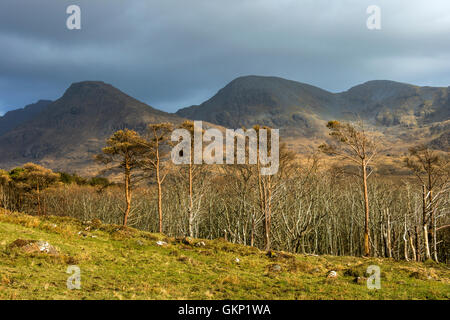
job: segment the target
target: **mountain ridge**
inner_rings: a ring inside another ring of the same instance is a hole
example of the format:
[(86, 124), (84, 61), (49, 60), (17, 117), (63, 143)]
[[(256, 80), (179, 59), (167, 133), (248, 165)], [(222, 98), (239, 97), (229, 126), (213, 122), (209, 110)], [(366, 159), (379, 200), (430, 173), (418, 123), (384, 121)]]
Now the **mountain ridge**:
[(143, 132), (149, 123), (166, 122), (179, 122), (183, 119), (175, 115), (163, 112), (135, 99), (110, 85), (100, 81), (85, 81), (72, 84), (59, 99), (50, 104), (36, 116), (13, 129), (0, 136), (0, 153), (4, 156), (0, 161), (0, 167), (9, 167), (22, 164), (29, 161), (41, 163), (55, 169), (66, 170), (93, 165), (92, 157), (99, 152), (104, 145), (105, 141), (114, 131), (127, 128)]
[[(425, 122), (440, 119), (443, 111), (446, 118), (450, 117), (450, 87), (421, 87), (410, 84), (388, 80), (372, 80), (352, 87), (346, 91), (334, 93), (303, 83), (276, 77), (254, 76), (243, 76), (232, 81), (219, 91), (211, 98), (200, 104), (178, 110), (175, 114), (192, 119), (209, 121), (219, 125), (250, 126), (256, 124), (258, 113), (273, 114), (278, 121), (267, 121), (267, 125), (296, 126), (296, 124), (307, 126), (304, 115), (313, 112), (325, 121), (334, 118), (345, 118), (345, 114), (358, 113), (372, 122), (386, 126), (401, 124), (407, 125), (413, 122)], [(259, 93), (259, 99), (253, 99), (253, 93)], [(283, 83), (283, 90), (273, 91)], [(301, 114), (296, 123), (295, 115)], [(242, 119), (243, 111), (247, 112)], [(237, 111), (237, 113), (230, 112), (230, 106), (232, 111)], [(434, 105), (437, 109), (433, 110)]]
[(19, 109), (15, 109), (7, 112), (2, 116), (0, 116), (0, 136), (13, 129), (17, 126), (31, 119), (47, 107), (53, 101), (49, 100), (39, 100), (35, 103), (31, 104)]
[(354, 86), (346, 91), (335, 93), (307, 84), (276, 77), (244, 76), (233, 80), (202, 104), (181, 109), (174, 113), (168, 113), (154, 108), (101, 81), (86, 81), (73, 83), (59, 99), (39, 109), (31, 107), (9, 112), (7, 117), (18, 112), (26, 120), (12, 128), (1, 127), (1, 121), (6, 117), (0, 117), (0, 126), (5, 132), (0, 135), (0, 167), (8, 168), (31, 161), (40, 163), (56, 170), (94, 170), (92, 156), (100, 151), (106, 140), (114, 131), (127, 128), (143, 132), (149, 123), (166, 122), (180, 123), (186, 119), (200, 120), (219, 126), (230, 128), (250, 127), (256, 124), (279, 128), (283, 139), (288, 141), (291, 147), (298, 152), (316, 149), (316, 143), (327, 139), (326, 123), (330, 120), (343, 120), (354, 119), (357, 114), (374, 130), (382, 132), (393, 147), (401, 153), (414, 143), (429, 143), (436, 148), (447, 151), (450, 131), (450, 87), (423, 87), (387, 80), (373, 80)]

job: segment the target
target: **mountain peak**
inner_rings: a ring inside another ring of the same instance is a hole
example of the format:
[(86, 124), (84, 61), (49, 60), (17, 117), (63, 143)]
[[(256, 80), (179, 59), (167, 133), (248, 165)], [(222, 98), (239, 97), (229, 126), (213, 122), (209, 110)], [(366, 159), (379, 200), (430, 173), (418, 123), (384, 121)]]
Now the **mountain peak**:
[(69, 87), (65, 92), (63, 96), (67, 96), (85, 94), (103, 94), (107, 93), (114, 94), (121, 94), (126, 95), (118, 89), (114, 87), (110, 84), (100, 81), (84, 81), (80, 82), (72, 83)]
[(255, 124), (261, 124), (276, 127), (296, 124), (297, 120), (303, 123), (308, 122), (305, 126), (310, 126), (309, 120), (305, 120), (305, 113), (329, 113), (333, 94), (329, 92), (314, 86), (273, 76), (262, 76), (251, 75), (238, 77), (219, 90), (215, 96), (200, 105), (182, 109), (176, 113), (180, 116), (198, 120), (202, 120), (230, 127), (251, 126)]
[(85, 81), (72, 84), (65, 92), (61, 98), (50, 104), (41, 112), (0, 136), (0, 153), (2, 157), (0, 164), (3, 168), (31, 161), (43, 163), (48, 160), (53, 169), (64, 170), (83, 167), (92, 165), (92, 156), (100, 151), (104, 145), (104, 141), (115, 131), (126, 128), (143, 132), (150, 123), (171, 122), (175, 123), (183, 121), (179, 117), (153, 108), (148, 105), (133, 98), (109, 84), (99, 81)]

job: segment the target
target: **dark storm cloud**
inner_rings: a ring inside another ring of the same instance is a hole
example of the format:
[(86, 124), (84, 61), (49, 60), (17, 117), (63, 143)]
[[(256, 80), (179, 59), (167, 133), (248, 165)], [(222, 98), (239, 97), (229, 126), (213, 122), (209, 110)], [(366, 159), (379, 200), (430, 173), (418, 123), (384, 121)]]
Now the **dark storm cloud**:
[[(446, 0), (424, 1), (356, 0), (113, 0), (51, 1), (1, 0), (0, 8), (0, 111), (13, 107), (20, 107), (39, 99), (57, 99), (72, 82), (87, 80), (102, 80), (112, 84), (140, 100), (167, 111), (202, 102), (235, 77), (248, 74), (275, 75), (313, 84), (332, 91), (346, 90), (351, 86), (371, 79), (388, 79), (426, 85), (450, 86), (450, 3)], [(82, 12), (82, 30), (72, 31), (66, 29), (66, 7), (72, 4), (80, 5)], [(381, 7), (382, 30), (372, 32), (366, 28), (366, 8), (373, 3)]]

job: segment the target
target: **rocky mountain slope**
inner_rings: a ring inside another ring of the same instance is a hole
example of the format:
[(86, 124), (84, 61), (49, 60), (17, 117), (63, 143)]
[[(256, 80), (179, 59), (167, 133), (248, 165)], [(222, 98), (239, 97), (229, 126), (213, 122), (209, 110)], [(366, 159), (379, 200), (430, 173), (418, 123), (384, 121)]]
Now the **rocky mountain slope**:
[(0, 168), (10, 168), (30, 161), (39, 163), (56, 170), (75, 171), (94, 173), (93, 155), (98, 153), (109, 136), (116, 130), (128, 128), (142, 132), (149, 123), (164, 122), (180, 123), (184, 119), (201, 120), (228, 128), (250, 127), (259, 124), (281, 129), (282, 137), (294, 151), (300, 153), (317, 150), (317, 145), (327, 138), (326, 122), (333, 119), (344, 120), (362, 118), (371, 129), (383, 132), (383, 141), (390, 152), (401, 154), (410, 146), (420, 143), (430, 143), (434, 148), (449, 151), (450, 115), (450, 87), (422, 87), (390, 81), (370, 81), (340, 93), (334, 93), (306, 84), (275, 77), (247, 76), (233, 80), (210, 99), (199, 105), (181, 109), (174, 115), (153, 108), (129, 96), (110, 85), (102, 82), (86, 81), (71, 85), (60, 99), (54, 102), (42, 101), (23, 109), (9, 112), (0, 119)]
[(28, 105), (24, 108), (11, 111), (7, 112), (5, 115), (0, 117), (0, 136), (31, 119), (45, 109), (52, 101), (48, 100), (40, 100), (33, 104)]
[(249, 127), (255, 124), (259, 124), (279, 128), (290, 128), (295, 127), (302, 130), (303, 134), (308, 135), (312, 134), (320, 127), (324, 127), (320, 119), (331, 117), (338, 114), (340, 105), (332, 93), (310, 85), (274, 77), (266, 77), (248, 76), (235, 79), (222, 89), (213, 97), (200, 105), (186, 108), (179, 110), (177, 114), (186, 118), (209, 121), (226, 127), (237, 128), (244, 126)]
[[(391, 81), (370, 81), (340, 93), (332, 93), (310, 85), (274, 77), (248, 76), (235, 79), (204, 103), (179, 110), (177, 114), (186, 118), (209, 121), (216, 124), (231, 127), (251, 126), (255, 124), (262, 124), (277, 128), (281, 128), (286, 137), (324, 137), (326, 132), (325, 126), (326, 121), (361, 118), (378, 130), (387, 130), (395, 136), (408, 135), (408, 129), (423, 128), (426, 132), (431, 126), (438, 127), (442, 122), (450, 119), (450, 87), (422, 87)], [(438, 133), (434, 132), (429, 134), (429, 139), (436, 138)]]
[(72, 84), (60, 99), (50, 104), (30, 120), (24, 123), (0, 136), (0, 167), (8, 167), (20, 165), (29, 161), (41, 163), (55, 169), (72, 171), (93, 165), (92, 156), (99, 153), (104, 144), (106, 139), (116, 130), (127, 128), (143, 131), (149, 123), (170, 122), (178, 123), (182, 120), (179, 116), (159, 111), (129, 96), (107, 83), (89, 81)]

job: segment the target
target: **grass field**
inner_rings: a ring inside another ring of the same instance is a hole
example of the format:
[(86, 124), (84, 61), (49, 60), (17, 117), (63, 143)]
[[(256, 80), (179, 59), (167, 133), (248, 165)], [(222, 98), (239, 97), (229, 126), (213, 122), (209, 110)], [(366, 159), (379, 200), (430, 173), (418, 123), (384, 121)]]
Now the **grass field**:
[[(276, 252), (274, 257), (267, 256), (265, 252), (250, 247), (232, 244), (220, 239), (214, 241), (195, 239), (190, 244), (158, 234), (152, 234), (130, 228), (124, 229), (118, 226), (102, 224), (98, 221), (84, 223), (70, 218), (52, 217), (39, 218), (17, 213), (0, 212), (0, 299), (450, 299), (450, 270), (448, 266), (431, 262), (421, 263), (395, 261), (388, 259), (371, 258), (297, 255)], [(59, 249), (60, 254), (50, 255), (43, 253), (27, 253), (19, 248), (12, 248), (8, 245), (18, 239), (42, 240), (48, 242)], [(369, 265), (378, 265), (381, 269), (381, 289), (368, 289), (364, 278), (358, 284), (354, 278), (368, 276), (364, 273)], [(66, 283), (69, 276), (66, 272), (69, 265), (77, 265), (81, 271), (81, 290), (68, 290)], [(326, 275), (332, 270), (337, 271), (337, 278), (329, 279)], [(166, 241), (167, 245), (159, 246), (156, 241)], [(200, 246), (198, 242), (204, 242), (205, 246)]]

